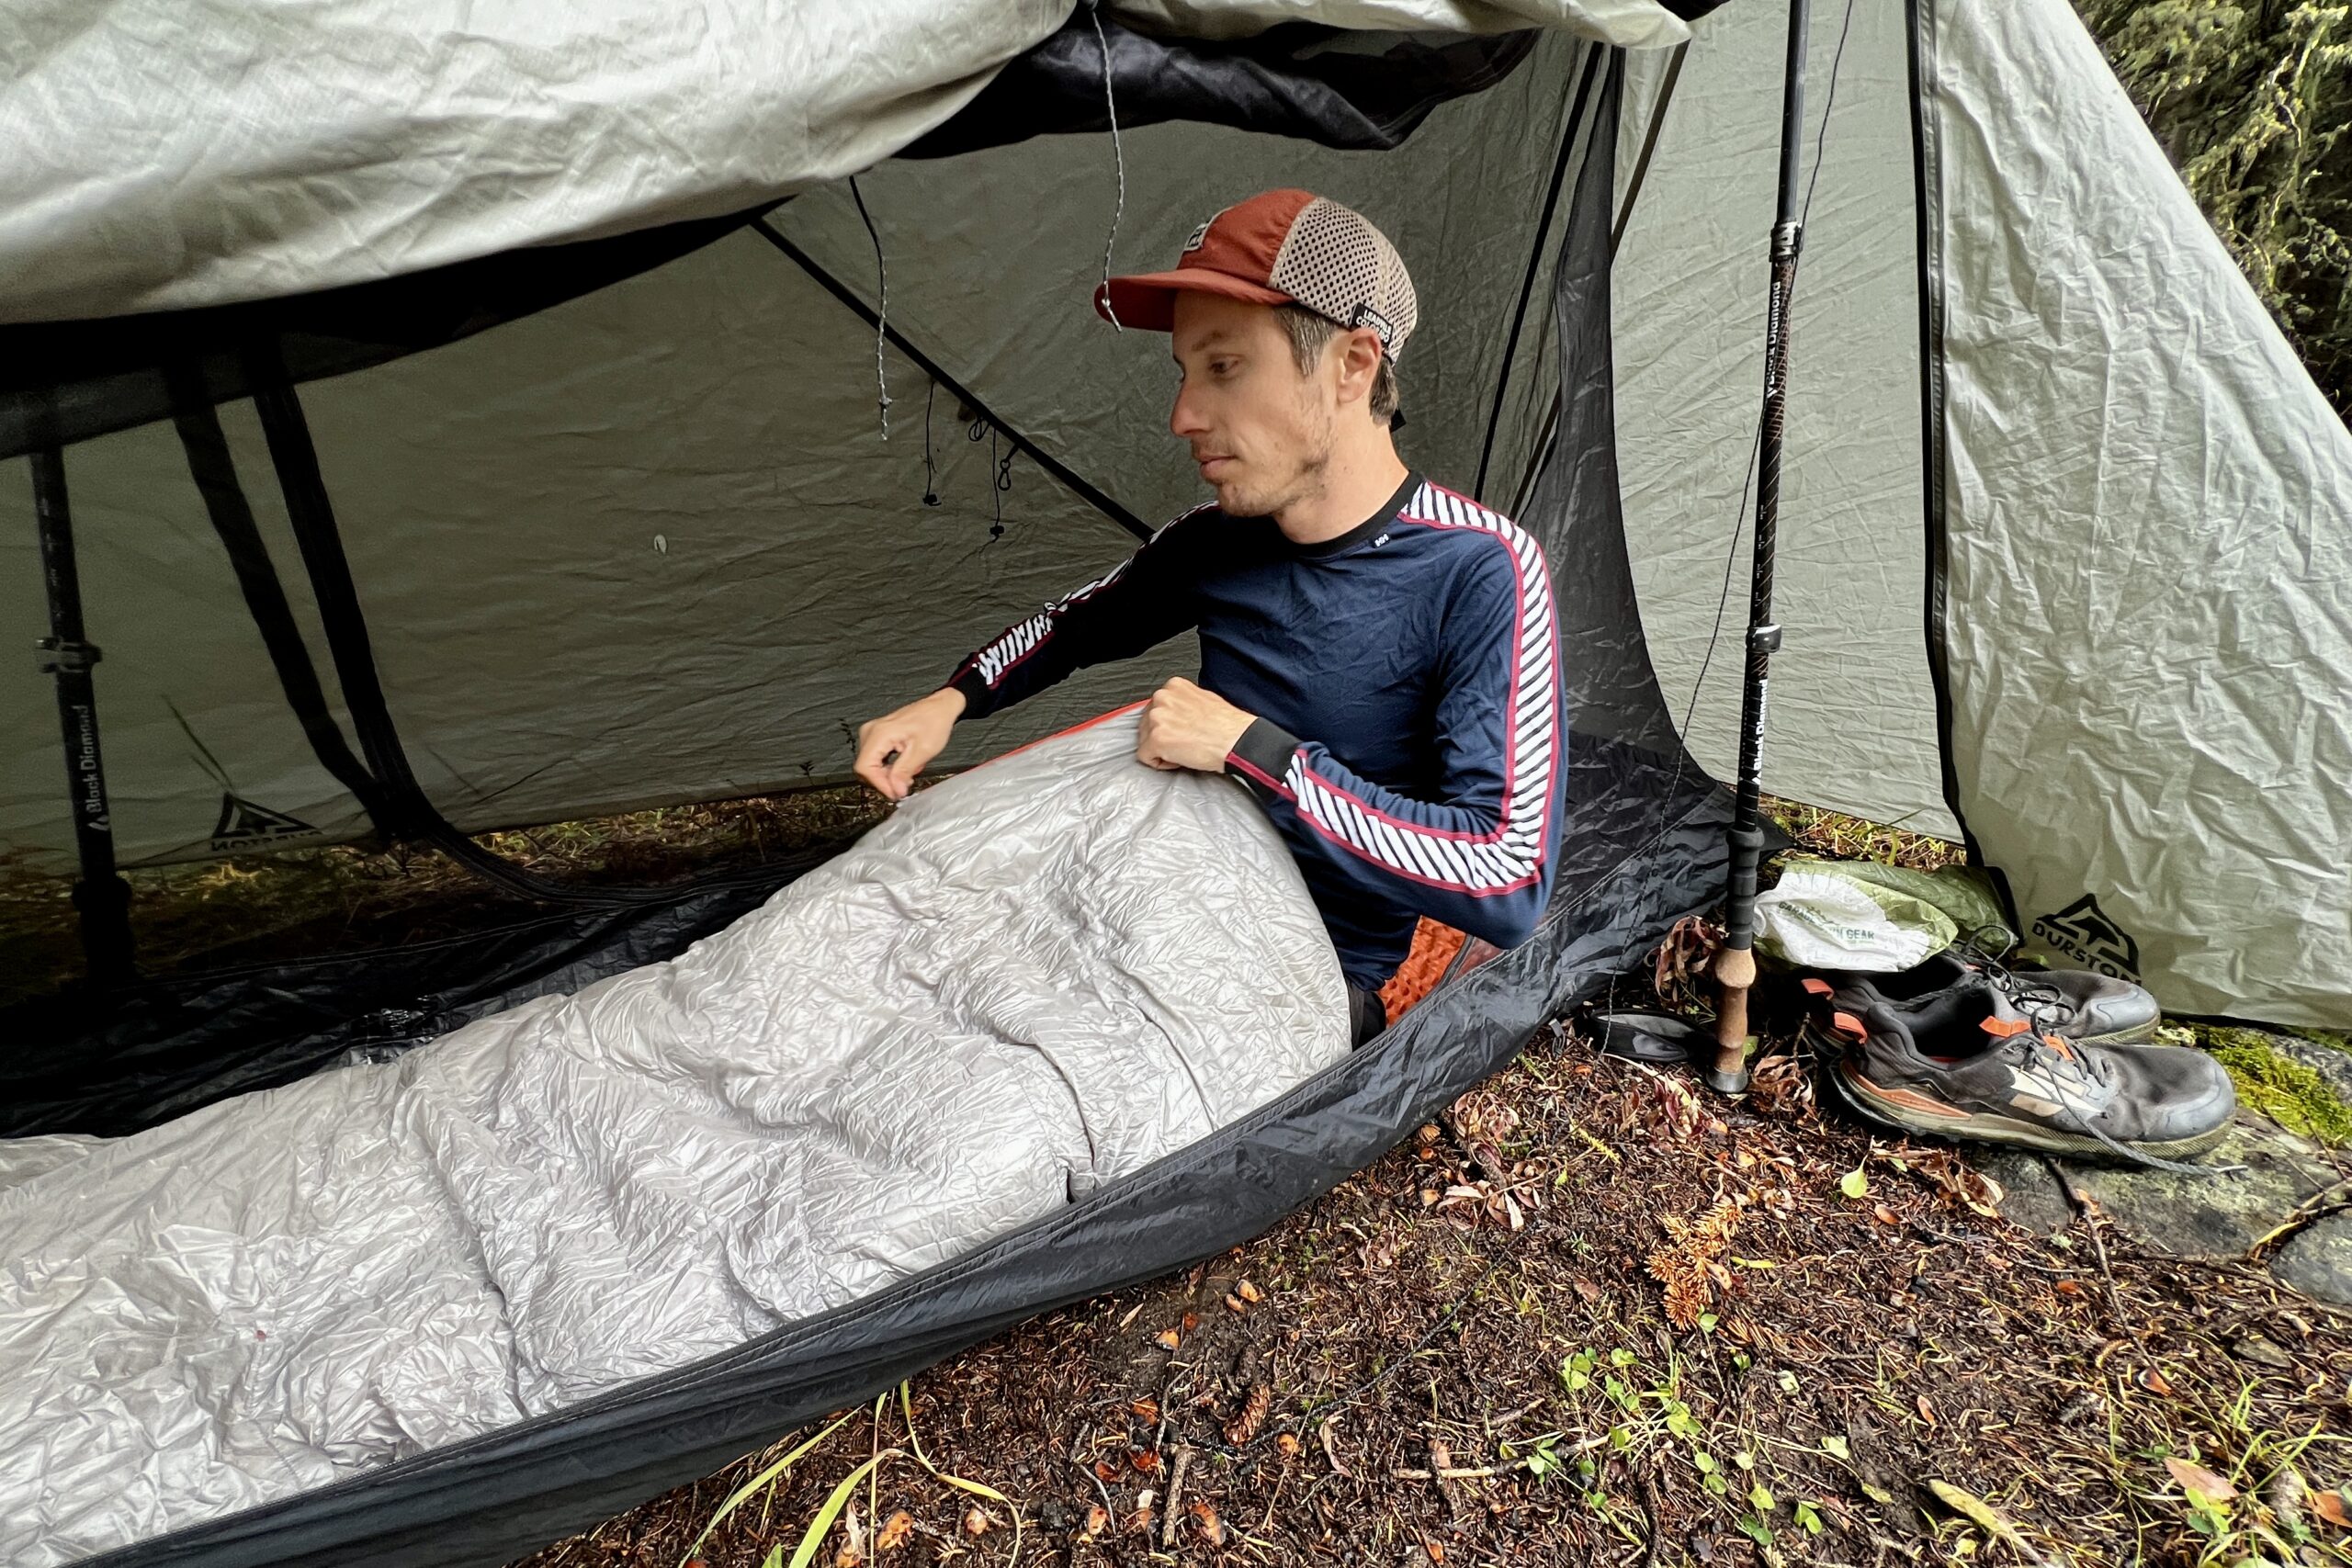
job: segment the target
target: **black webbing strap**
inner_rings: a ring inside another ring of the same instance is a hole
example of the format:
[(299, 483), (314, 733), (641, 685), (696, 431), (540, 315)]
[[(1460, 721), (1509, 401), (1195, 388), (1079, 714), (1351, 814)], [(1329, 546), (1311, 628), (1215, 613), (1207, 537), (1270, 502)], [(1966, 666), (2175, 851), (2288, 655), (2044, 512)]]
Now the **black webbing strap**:
[(1489, 466), (1509, 388), (1511, 369), (1524, 321), (1543, 262), (1548, 252), (1548, 236), (1589, 96), (1603, 57), (1615, 51), (1595, 43), (1586, 44), (1587, 60), (1574, 95), (1521, 286), (1496, 380), (1496, 388), (1472, 492), (1474, 499), (1483, 503)]
[(194, 366), (183, 362), (167, 369), (175, 425), (211, 522), (225, 548), (245, 602), (288, 701), (318, 761), (359, 802), (378, 833), (389, 841), (403, 836), (408, 828), (390, 795), (352, 751), (332, 710), (253, 513), (212, 402)]
[(888, 342), (933, 379), (1004, 434), (1008, 441), (1077, 496), (1137, 537), (1148, 540), (1153, 531), (1146, 523), (999, 416), (972, 391), (893, 327), (888, 326), (873, 308), (775, 228), (763, 215), (751, 227), (867, 324), (879, 330)]
[[(521, 897), (558, 904), (616, 907), (674, 899), (680, 888), (591, 888), (565, 885), (524, 870), (478, 845), (440, 813), (417, 783), (392, 720), (376, 666), (359, 600), (301, 407), (274, 343), (247, 348), (244, 367), (327, 639), (330, 658), (370, 774), (390, 818), (401, 834), (423, 839), (481, 878)], [(773, 868), (762, 866), (708, 879), (702, 886), (773, 875)]]
[(1612, 257), (1620, 247), (1646, 178), (1659, 140), (1668, 109), (1672, 100), (1690, 46), (1687, 40), (1675, 49), (1668, 62), (1654, 103), (1640, 151), (1630, 176), (1611, 235), (1611, 254)]
[[(1652, 108), (1642, 148), (1611, 230), (1609, 254), (1612, 263), (1630, 224), (1670, 106), (1689, 46), (1688, 42), (1678, 47), (1670, 59)], [(1555, 389), (1527, 468), (1522, 476), (1510, 514), (1516, 516), (1525, 509), (1550, 447), (1560, 412), (1559, 390)]]

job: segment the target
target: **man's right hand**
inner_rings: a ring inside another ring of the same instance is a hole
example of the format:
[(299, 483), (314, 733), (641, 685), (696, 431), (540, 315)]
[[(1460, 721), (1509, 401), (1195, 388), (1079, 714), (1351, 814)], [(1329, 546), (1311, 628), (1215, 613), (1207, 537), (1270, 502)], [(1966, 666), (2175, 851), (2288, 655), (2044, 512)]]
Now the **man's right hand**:
[(892, 802), (909, 795), (916, 775), (946, 746), (954, 724), (967, 706), (964, 693), (949, 686), (860, 727), (854, 773)]

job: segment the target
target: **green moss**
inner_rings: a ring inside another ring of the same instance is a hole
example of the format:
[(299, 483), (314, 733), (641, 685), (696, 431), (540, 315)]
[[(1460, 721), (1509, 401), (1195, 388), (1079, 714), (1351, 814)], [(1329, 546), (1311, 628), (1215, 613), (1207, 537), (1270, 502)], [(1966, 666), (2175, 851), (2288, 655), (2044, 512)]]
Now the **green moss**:
[(2260, 1032), (2237, 1028), (2198, 1025), (2190, 1027), (2197, 1042), (2222, 1064), (2235, 1084), (2242, 1102), (2292, 1132), (2331, 1147), (2352, 1144), (2352, 1110), (2316, 1070), (2278, 1053)]
[(2352, 1035), (2340, 1032), (2314, 1029), (2304, 1029), (2297, 1032), (2303, 1037), (2338, 1051), (2352, 1055)]

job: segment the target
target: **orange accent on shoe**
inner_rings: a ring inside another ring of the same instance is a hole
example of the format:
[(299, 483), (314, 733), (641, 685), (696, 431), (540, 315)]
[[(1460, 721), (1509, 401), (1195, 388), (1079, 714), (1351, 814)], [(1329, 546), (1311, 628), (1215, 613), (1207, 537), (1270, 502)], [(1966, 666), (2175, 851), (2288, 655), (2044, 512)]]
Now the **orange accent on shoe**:
[(1833, 987), (1828, 982), (1816, 976), (1807, 976), (1802, 982), (1803, 988), (1811, 995), (1826, 998), (1833, 994)]
[(1883, 1087), (1874, 1083), (1860, 1071), (1849, 1068), (1852, 1077), (1862, 1087), (1880, 1099), (1930, 1115), (1947, 1119), (1966, 1119), (1971, 1112), (1908, 1089)]
[(1858, 1040), (1868, 1040), (1867, 1027), (1853, 1014), (1842, 1011), (1833, 1012), (1831, 1022), (1834, 1030), (1848, 1034)]
[(2075, 1060), (2075, 1055), (2066, 1042), (2053, 1033), (2044, 1032), (2040, 1034), (2041, 1040), (2063, 1057), (2070, 1061)]
[(2030, 1022), (2022, 1019), (2000, 1019), (1989, 1017), (1981, 1021), (1980, 1027), (1987, 1034), (1999, 1039), (2009, 1038), (2031, 1029)]

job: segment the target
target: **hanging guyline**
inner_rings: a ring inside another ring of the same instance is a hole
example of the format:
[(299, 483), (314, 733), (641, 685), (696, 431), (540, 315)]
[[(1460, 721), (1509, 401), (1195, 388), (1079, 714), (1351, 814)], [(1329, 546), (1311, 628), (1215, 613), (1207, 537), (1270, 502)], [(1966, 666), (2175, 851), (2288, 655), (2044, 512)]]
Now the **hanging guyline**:
[(855, 315), (882, 331), (890, 345), (962, 401), (963, 405), (986, 414), (1002, 431), (1007, 441), (1086, 503), (1140, 540), (1148, 540), (1154, 530), (1130, 511), (1015, 427), (999, 417), (979, 397), (898, 330), (881, 322), (877, 312), (852, 289), (832, 276), (763, 216), (753, 220), (750, 228)]
[(1089, 0), (1089, 13), (1097, 35), (1102, 58), (1107, 114), (1114, 150), (1116, 189), (1114, 216), (1105, 243), (1102, 266), (1102, 299), (1104, 313), (1116, 331), (1124, 332), (1108, 296), (1116, 234), (1124, 213), (1125, 186), (1123, 148), (1116, 115), (1111, 53), (1100, 14), (1100, 0)]
[(877, 405), (882, 440), (887, 443), (889, 437), (888, 411), (892, 402), (888, 391), (885, 360), (885, 344), (887, 340), (888, 281), (883, 248), (876, 227), (864, 202), (855, 176), (851, 176), (847, 182), (855, 207), (872, 243), (876, 262), (879, 305), (876, 315), (875, 350), (877, 388)]

